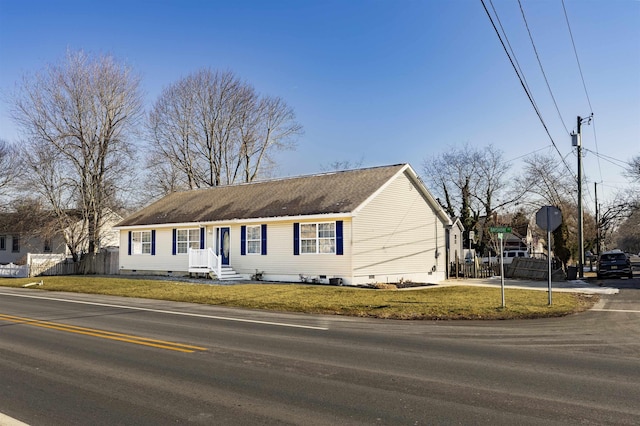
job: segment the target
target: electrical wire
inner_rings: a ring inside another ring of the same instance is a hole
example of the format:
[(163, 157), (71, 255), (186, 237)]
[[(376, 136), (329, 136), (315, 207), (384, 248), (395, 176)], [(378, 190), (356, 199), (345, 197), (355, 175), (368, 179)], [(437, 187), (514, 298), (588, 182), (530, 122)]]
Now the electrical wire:
[(551, 145), (546, 145), (548, 146), (543, 147), (525, 154), (519, 156), (512, 159), (506, 161), (506, 163), (510, 163), (515, 161), (526, 157), (532, 154), (534, 154), (540, 151), (542, 151), (551, 148)]
[[(514, 63), (513, 59), (509, 53), (506, 46), (486, 5), (484, 0), (480, 0), (487, 15), (511, 64), (519, 80), (521, 85), (542, 125), (551, 142), (561, 159), (564, 165), (572, 176), (575, 177), (573, 172), (564, 158), (552, 136), (535, 102), (531, 93), (523, 80), (523, 77)], [(489, 0), (492, 5), (493, 8), (493, 2)]]
[(529, 25), (524, 12), (523, 7), (520, 0), (517, 1), (519, 5), (521, 13), (523, 19), (538, 63), (541, 72), (544, 78), (547, 88), (552, 99), (556, 110), (564, 128), (567, 134), (569, 134), (569, 131), (566, 125), (559, 108), (544, 69), (535, 44), (532, 35)]
[(583, 86), (588, 103), (591, 113), (593, 113), (593, 110), (588, 93), (585, 82), (584, 77), (580, 63), (575, 45), (574, 39), (570, 25), (566, 9), (564, 0), (561, 0), (565, 17), (571, 40), (573, 48), (580, 74)]
[(597, 152), (584, 148), (583, 149), (595, 155), (597, 156), (595, 157), (601, 158), (606, 161), (619, 167), (625, 169), (628, 167), (628, 163), (623, 160), (620, 160)]
[[(517, 67), (517, 75), (519, 72), (519, 76), (521, 76), (527, 91), (531, 91), (529, 87), (528, 83), (517, 58), (504, 28), (498, 14), (492, 1), (490, 0), (490, 2), (492, 9), (502, 33), (511, 53), (511, 57), (512, 57)], [(537, 108), (537, 103), (536, 105), (534, 99), (535, 108)]]
[[(565, 18), (573, 49), (580, 75), (587, 102), (589, 106), (591, 116), (593, 116), (593, 109), (587, 89), (581, 65), (579, 59), (573, 35), (568, 16), (564, 0), (561, 0)], [(594, 141), (596, 149), (596, 152), (599, 152), (598, 143), (595, 125), (595, 119), (592, 125), (593, 127)], [(603, 181), (601, 165), (599, 157), (598, 158), (598, 166), (600, 177), (600, 181)]]

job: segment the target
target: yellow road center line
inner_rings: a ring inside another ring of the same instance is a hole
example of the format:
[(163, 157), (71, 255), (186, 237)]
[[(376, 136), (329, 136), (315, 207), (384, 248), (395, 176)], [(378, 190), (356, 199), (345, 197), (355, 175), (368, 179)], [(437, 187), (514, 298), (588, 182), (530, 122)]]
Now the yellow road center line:
[(206, 348), (178, 343), (119, 333), (102, 330), (57, 323), (22, 317), (0, 314), (0, 320), (52, 329), (73, 333), (97, 337), (158, 348), (188, 353), (192, 353), (196, 351), (206, 351)]
[(197, 350), (206, 350), (206, 348), (166, 341), (131, 335), (89, 328), (65, 324), (50, 322), (27, 318), (18, 317), (2, 314), (0, 314), (0, 319), (4, 318), (9, 320), (12, 319), (17, 320), (13, 322), (36, 323), (46, 325), (50, 325), (58, 327), (63, 327), (66, 329), (71, 329), (79, 331), (86, 331), (94, 333), (99, 333), (102, 335), (107, 335), (117, 337), (132, 338), (138, 341), (143, 341), (152, 343), (167, 344)]

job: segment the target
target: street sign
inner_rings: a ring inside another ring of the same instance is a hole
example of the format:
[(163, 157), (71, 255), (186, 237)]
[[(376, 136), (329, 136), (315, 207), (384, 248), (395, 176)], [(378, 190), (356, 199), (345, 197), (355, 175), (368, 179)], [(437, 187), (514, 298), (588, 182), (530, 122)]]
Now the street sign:
[(512, 232), (512, 228), (510, 227), (503, 226), (501, 227), (490, 227), (489, 231), (491, 232), (489, 233), (500, 233), (498, 234), (506, 233), (510, 233)]
[(557, 208), (553, 206), (542, 206), (536, 214), (536, 224), (542, 229), (549, 232), (552, 232), (560, 226), (562, 222), (562, 216), (561, 211)]
[(536, 214), (536, 224), (541, 228), (547, 232), (548, 256), (547, 255), (548, 267), (548, 297), (549, 305), (552, 306), (552, 265), (551, 263), (552, 259), (551, 252), (552, 254), (551, 244), (552, 246), (551, 232), (558, 228), (562, 222), (562, 216), (561, 212), (558, 208), (551, 206), (542, 206)]

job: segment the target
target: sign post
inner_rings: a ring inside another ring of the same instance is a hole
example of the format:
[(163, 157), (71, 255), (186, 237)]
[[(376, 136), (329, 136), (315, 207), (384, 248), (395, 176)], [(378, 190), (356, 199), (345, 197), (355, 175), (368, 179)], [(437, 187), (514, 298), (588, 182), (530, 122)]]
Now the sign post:
[(504, 269), (503, 256), (504, 252), (503, 247), (503, 234), (513, 232), (511, 227), (502, 226), (500, 227), (490, 227), (490, 233), (497, 233), (500, 241), (500, 260), (501, 282), (501, 293), (502, 305), (503, 309), (506, 306), (505, 301), (505, 297), (504, 284), (505, 286), (504, 277)]
[(536, 214), (536, 224), (542, 229), (547, 231), (548, 261), (548, 303), (550, 307), (552, 304), (552, 287), (551, 245), (551, 232), (558, 228), (562, 222), (562, 216), (561, 212), (558, 208), (551, 206), (544, 206), (540, 208)]

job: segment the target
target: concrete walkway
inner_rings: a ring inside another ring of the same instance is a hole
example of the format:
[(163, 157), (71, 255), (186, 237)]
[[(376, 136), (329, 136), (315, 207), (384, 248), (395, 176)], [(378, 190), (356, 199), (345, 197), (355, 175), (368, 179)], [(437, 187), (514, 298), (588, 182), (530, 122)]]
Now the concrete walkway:
[[(593, 294), (617, 294), (620, 289), (609, 287), (602, 287), (594, 285), (582, 280), (574, 280), (570, 281), (564, 281), (552, 282), (552, 292), (571, 292)], [(436, 286), (478, 286), (501, 287), (501, 281), (500, 276), (483, 279), (451, 279), (441, 282)], [(505, 279), (505, 288), (513, 288), (535, 290), (548, 291), (548, 281), (521, 280), (517, 279)]]

